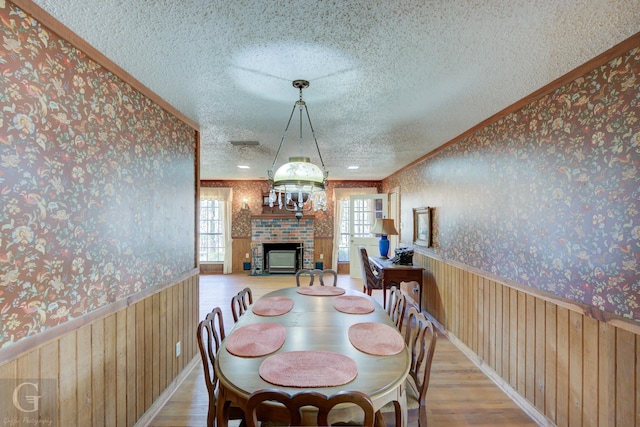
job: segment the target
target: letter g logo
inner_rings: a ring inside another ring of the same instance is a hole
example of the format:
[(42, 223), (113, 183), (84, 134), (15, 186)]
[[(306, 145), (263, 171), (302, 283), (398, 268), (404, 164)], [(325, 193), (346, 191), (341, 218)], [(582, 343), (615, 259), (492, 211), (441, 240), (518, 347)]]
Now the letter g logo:
[(41, 396), (36, 394), (32, 395), (25, 395), (24, 398), (27, 402), (31, 404), (31, 409), (25, 409), (20, 401), (20, 392), (22, 388), (28, 386), (33, 388), (37, 394), (38, 390), (38, 384), (30, 382), (23, 382), (17, 386), (14, 390), (12, 397), (13, 404), (19, 411), (29, 413), (38, 411), (39, 407), (39, 400)]

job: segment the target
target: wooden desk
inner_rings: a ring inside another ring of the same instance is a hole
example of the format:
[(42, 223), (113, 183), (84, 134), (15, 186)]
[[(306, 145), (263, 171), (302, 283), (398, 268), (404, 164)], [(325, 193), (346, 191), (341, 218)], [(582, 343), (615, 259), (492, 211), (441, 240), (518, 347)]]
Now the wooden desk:
[(346, 290), (345, 295), (363, 296), (370, 299), (374, 303), (375, 311), (367, 314), (348, 314), (337, 311), (333, 306), (334, 297), (324, 296), (310, 296), (298, 294), (296, 288), (286, 288), (269, 293), (263, 297), (281, 296), (290, 298), (295, 302), (292, 310), (284, 315), (268, 317), (255, 315), (251, 309), (241, 316), (228, 337), (237, 329), (243, 326), (261, 322), (278, 323), (286, 328), (286, 338), (282, 347), (274, 353), (260, 357), (238, 357), (228, 352), (224, 340), (216, 357), (215, 368), (219, 376), (218, 413), (218, 426), (223, 427), (227, 425), (222, 408), (224, 402), (231, 402), (235, 405), (244, 408), (249, 395), (256, 390), (267, 388), (277, 388), (293, 394), (306, 389), (277, 386), (262, 379), (258, 373), (260, 365), (267, 357), (280, 352), (308, 350), (330, 351), (348, 356), (356, 362), (359, 372), (354, 380), (344, 385), (331, 387), (309, 389), (328, 395), (344, 390), (357, 390), (365, 393), (372, 399), (376, 411), (382, 408), (387, 402), (399, 401), (402, 409), (402, 426), (406, 426), (407, 414), (405, 384), (411, 361), (411, 355), (406, 347), (400, 353), (389, 356), (375, 356), (361, 352), (351, 345), (347, 332), (350, 325), (362, 322), (379, 322), (395, 327), (393, 322), (382, 307), (370, 297), (358, 291)]
[(389, 288), (395, 284), (400, 288), (400, 282), (416, 281), (419, 286), (418, 304), (420, 312), (422, 311), (421, 302), (422, 298), (423, 278), (423, 274), (424, 268), (420, 266), (395, 264), (389, 259), (384, 259), (377, 257), (369, 257), (369, 261), (379, 273), (383, 286), (383, 291), (386, 295), (386, 289)]

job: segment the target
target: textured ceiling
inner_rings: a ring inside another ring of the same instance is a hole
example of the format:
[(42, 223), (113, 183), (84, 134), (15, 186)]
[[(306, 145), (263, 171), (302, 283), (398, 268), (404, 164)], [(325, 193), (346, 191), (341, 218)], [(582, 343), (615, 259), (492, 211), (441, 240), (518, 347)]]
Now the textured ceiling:
[[(298, 92), (290, 83), (297, 78), (311, 81), (303, 94), (330, 179), (382, 179), (539, 88), (640, 31), (639, 0), (405, 0), (310, 1), (274, 0), (125, 0), (33, 0), (36, 3), (201, 127), (201, 179), (263, 179), (271, 165)], [(298, 116), (294, 118), (276, 167), (290, 155), (300, 155)], [(319, 163), (312, 137), (304, 133), (302, 153)], [(258, 140), (258, 147), (233, 147), (228, 141)], [(358, 170), (347, 170), (348, 165), (360, 165)], [(250, 170), (237, 169), (238, 164), (248, 165)]]

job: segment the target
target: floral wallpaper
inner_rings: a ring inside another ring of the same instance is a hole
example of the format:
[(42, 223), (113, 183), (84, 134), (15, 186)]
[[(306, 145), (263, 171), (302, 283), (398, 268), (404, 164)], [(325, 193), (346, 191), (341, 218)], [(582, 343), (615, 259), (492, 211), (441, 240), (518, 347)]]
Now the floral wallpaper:
[[(431, 157), (386, 179), (383, 188), (400, 187), (403, 223), (412, 224), (412, 207), (435, 206), (435, 247), (429, 250), (439, 255), (523, 284), (636, 321), (640, 320), (640, 49), (636, 48), (546, 96), (458, 141)], [(413, 230), (403, 229), (401, 240), (410, 244)]]
[[(251, 215), (259, 215), (262, 211), (262, 195), (270, 191), (266, 181), (244, 180), (202, 180), (201, 187), (225, 187), (233, 189), (233, 201), (232, 214), (233, 218), (232, 233), (232, 238), (251, 238)], [(314, 238), (333, 238), (334, 212), (333, 188), (351, 188), (380, 186), (381, 182), (359, 181), (330, 181), (327, 190), (327, 202), (326, 211), (314, 211)], [(249, 209), (242, 209), (243, 200), (247, 203)]]
[(10, 3), (2, 1), (0, 5), (0, 111), (0, 300), (0, 346), (4, 347), (137, 292), (165, 282), (194, 267), (195, 131), (162, 109)]

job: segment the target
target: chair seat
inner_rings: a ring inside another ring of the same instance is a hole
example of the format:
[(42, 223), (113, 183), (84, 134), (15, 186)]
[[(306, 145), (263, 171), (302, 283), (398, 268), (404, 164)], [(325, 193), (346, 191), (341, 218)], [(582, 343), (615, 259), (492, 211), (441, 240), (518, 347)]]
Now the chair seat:
[[(410, 386), (408, 382), (405, 383), (407, 391), (407, 410), (416, 409), (420, 408), (419, 400), (417, 394), (414, 389)], [(393, 402), (389, 402), (384, 406), (379, 411), (384, 414), (389, 414), (390, 417), (394, 417), (393, 416), (395, 409)]]

